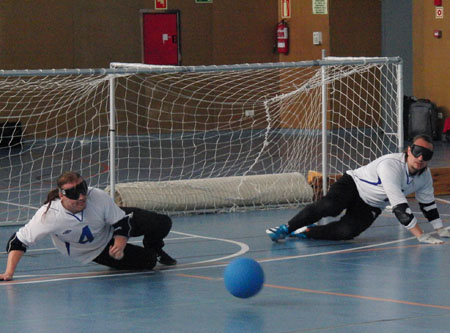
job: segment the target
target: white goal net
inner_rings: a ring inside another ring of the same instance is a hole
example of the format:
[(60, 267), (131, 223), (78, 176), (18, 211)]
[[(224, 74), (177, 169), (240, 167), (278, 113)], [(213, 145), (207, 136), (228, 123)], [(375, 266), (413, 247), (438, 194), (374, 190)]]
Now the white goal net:
[(402, 146), (401, 123), (401, 62), (398, 58), (364, 59), (330, 59), (308, 62), (219, 66), (176, 67), (116, 64), (110, 69), (33, 71), (0, 71), (0, 223), (25, 223), (45, 199), (48, 192), (55, 187), (55, 180), (63, 171), (72, 170), (80, 172), (91, 185), (111, 191), (119, 204), (146, 208), (169, 213), (180, 213), (292, 206), (313, 200), (315, 192), (307, 181), (309, 171), (335, 175), (364, 164), (383, 154), (396, 151)]

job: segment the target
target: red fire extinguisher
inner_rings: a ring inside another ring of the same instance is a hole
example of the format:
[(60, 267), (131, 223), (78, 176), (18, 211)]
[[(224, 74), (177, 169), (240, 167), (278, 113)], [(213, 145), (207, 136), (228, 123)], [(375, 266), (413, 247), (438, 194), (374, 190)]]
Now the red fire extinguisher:
[(277, 47), (278, 53), (280, 53), (287, 54), (289, 50), (289, 30), (287, 22), (283, 20), (277, 24)]

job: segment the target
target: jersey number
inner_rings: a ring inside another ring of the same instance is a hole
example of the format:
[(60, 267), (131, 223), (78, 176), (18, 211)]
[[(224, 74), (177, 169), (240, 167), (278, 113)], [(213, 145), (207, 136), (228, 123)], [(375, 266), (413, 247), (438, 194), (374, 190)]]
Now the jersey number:
[[(84, 243), (92, 242), (94, 239), (94, 237), (88, 226), (84, 226), (86, 227), (83, 227), (81, 235), (79, 241), (80, 244), (86, 244)], [(70, 257), (70, 244), (69, 242), (65, 242), (67, 252)]]
[(94, 237), (88, 226), (84, 226), (86, 227), (83, 227), (81, 235), (79, 241), (80, 244), (84, 244), (90, 242), (92, 242), (94, 239)]

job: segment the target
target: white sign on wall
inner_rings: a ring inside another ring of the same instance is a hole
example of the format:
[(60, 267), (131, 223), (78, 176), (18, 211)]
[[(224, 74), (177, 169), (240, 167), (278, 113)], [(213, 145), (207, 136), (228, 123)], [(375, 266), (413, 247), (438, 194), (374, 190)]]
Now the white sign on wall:
[(438, 19), (443, 19), (444, 17), (444, 8), (442, 7), (436, 7), (435, 10), (435, 18)]
[(328, 14), (328, 0), (312, 0), (312, 8), (313, 14)]

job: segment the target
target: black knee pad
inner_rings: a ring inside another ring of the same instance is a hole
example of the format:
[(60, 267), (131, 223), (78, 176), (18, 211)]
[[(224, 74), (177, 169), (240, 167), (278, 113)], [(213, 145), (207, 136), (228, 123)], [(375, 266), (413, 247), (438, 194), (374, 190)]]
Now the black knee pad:
[(9, 251), (17, 250), (21, 251), (26, 252), (27, 248), (26, 247), (18, 238), (15, 232), (10, 238), (7, 243), (6, 250), (7, 253), (11, 252)]
[(428, 221), (432, 221), (440, 218), (439, 211), (438, 213), (437, 207), (434, 201), (433, 202), (425, 204), (426, 203), (419, 203), (420, 208), (423, 214), (427, 219)]

